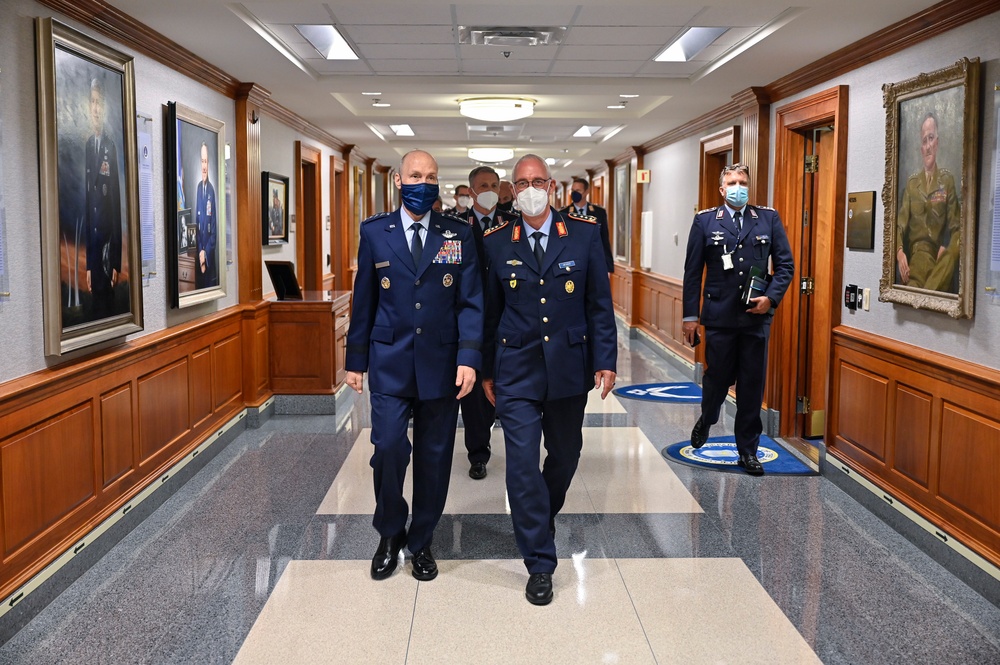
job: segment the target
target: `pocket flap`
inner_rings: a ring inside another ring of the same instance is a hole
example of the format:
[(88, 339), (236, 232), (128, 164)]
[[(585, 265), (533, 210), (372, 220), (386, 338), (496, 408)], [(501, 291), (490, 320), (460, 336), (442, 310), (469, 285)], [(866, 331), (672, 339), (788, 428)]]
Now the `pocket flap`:
[(373, 326), (370, 337), (374, 341), (385, 343), (392, 343), (394, 339), (394, 331), (392, 327), (386, 326)]
[(567, 329), (567, 333), (569, 344), (585, 344), (587, 340), (587, 326), (578, 326)]
[(522, 345), (522, 333), (517, 332), (498, 330), (497, 338), (500, 345), (503, 346), (515, 348), (520, 348)]

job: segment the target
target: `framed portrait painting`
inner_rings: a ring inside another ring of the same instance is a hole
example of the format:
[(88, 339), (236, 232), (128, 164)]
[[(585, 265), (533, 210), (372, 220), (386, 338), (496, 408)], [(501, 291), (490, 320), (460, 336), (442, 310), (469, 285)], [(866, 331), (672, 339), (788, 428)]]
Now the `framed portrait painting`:
[(288, 195), (289, 181), (288, 177), (269, 172), (262, 172), (262, 240), (264, 245), (287, 243), (289, 238)]
[(631, 199), (631, 162), (625, 162), (615, 166), (614, 175), (615, 196), (614, 201), (614, 253), (617, 260), (626, 263), (630, 262), (632, 216)]
[(36, 31), (44, 330), (44, 354), (54, 356), (137, 332), (143, 329), (134, 78), (133, 59), (48, 17), (36, 20)]
[(226, 227), (224, 194), (217, 186), (224, 181), (224, 123), (171, 101), (167, 106), (165, 127), (166, 183), (169, 282), (172, 307), (182, 308), (224, 297), (226, 277)]
[(977, 174), (979, 130), (980, 60), (962, 59), (952, 66), (882, 87), (886, 114), (886, 177), (882, 194), (884, 213), (883, 271), (878, 299), (945, 313), (955, 318), (972, 318), (974, 304)]

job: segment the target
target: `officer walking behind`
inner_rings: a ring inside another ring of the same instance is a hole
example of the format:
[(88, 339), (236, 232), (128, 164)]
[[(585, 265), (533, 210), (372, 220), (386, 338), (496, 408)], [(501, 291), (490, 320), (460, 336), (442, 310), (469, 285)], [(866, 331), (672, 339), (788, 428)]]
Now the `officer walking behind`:
[[(553, 599), (552, 574), (556, 568), (555, 521), (577, 467), (582, 447), (582, 423), (589, 390), (601, 387), (603, 400), (616, 382), (617, 338), (610, 288), (597, 225), (593, 219), (563, 215), (548, 205), (554, 186), (546, 163), (536, 155), (525, 155), (515, 164), (513, 176), (521, 218), (487, 231), (484, 241), (487, 262), (487, 312), (484, 339), (484, 389), (488, 398), (494, 402), (504, 431), (507, 468), (506, 481), (516, 542), (530, 576), (524, 593), (531, 604), (544, 605)], [(547, 454), (539, 472), (542, 434)]]
[[(481, 282), (472, 230), (464, 222), (430, 211), (438, 193), (436, 160), (425, 151), (415, 150), (405, 154), (393, 182), (401, 192), (401, 208), (367, 219), (361, 226), (357, 270), (346, 353), (347, 384), (361, 394), (365, 372), (369, 372), (373, 453), (370, 462), (373, 469), (376, 504), (373, 525), (381, 537), (371, 565), (371, 578), (379, 580), (389, 577), (396, 568), (400, 550), (407, 545), (413, 554), (412, 573), (417, 580), (433, 580), (439, 571), (430, 549), (433, 533), (441, 516), (447, 496), (460, 399), (471, 391), (481, 364), (483, 313)], [(412, 453), (413, 465), (412, 519), (407, 531), (408, 506), (403, 494), (404, 477)], [(413, 445), (406, 435), (411, 411), (413, 418)]]
[[(477, 382), (471, 393), (461, 400), (461, 410), (465, 433), (465, 443), (470, 464), (469, 477), (478, 480), (487, 476), (487, 464), (491, 455), (490, 439), (495, 416), (495, 407), (485, 396), (481, 383)], [(468, 221), (474, 233), (482, 281), (486, 282), (486, 264), (484, 259), (483, 238), (484, 231), (513, 219), (513, 215), (507, 215), (498, 209), (499, 176), (493, 168), (488, 166), (480, 166), (470, 171), (469, 180), (473, 205), (468, 212)]]
[[(694, 219), (688, 241), (683, 284), (683, 335), (688, 344), (695, 345), (699, 319), (706, 330), (706, 362), (700, 415), (691, 433), (691, 446), (698, 449), (707, 441), (711, 425), (716, 423), (729, 388), (735, 381), (737, 408), (734, 431), (739, 457), (737, 463), (751, 475), (763, 475), (763, 468), (756, 455), (762, 427), (760, 415), (766, 375), (768, 340), (773, 313), (790, 283), (794, 270), (792, 254), (783, 225), (777, 212), (770, 208), (748, 205), (749, 168), (738, 163), (724, 168), (720, 177), (720, 192), (726, 201), (724, 205), (699, 212)], [(744, 297), (752, 271), (760, 273), (759, 282), (764, 291), (755, 297)], [(767, 275), (769, 259), (773, 267), (773, 275)]]
[(588, 201), (589, 182), (582, 178), (574, 178), (571, 188), (571, 196), (572, 204), (566, 207), (561, 211), (565, 214), (575, 214), (579, 216), (587, 216), (595, 218), (600, 230), (601, 240), (608, 273), (614, 273), (614, 261), (610, 244), (607, 213), (605, 209)]

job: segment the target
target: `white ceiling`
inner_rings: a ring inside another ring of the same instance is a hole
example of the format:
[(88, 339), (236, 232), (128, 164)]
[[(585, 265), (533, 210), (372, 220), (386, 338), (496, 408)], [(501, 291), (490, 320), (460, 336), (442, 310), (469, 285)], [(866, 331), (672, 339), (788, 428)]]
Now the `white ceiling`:
[[(749, 87), (766, 85), (826, 55), (936, 3), (929, 0), (799, 0), (794, 8), (782, 2), (717, 0), (712, 6), (689, 0), (591, 0), (523, 5), (475, 1), (413, 0), (409, 2), (284, 0), (236, 3), (215, 0), (109, 0), (116, 7), (242, 81), (256, 83), (271, 92), (273, 99), (322, 129), (385, 164), (396, 165), (400, 156), (412, 148), (426, 149), (438, 159), (443, 182), (463, 183), (472, 166), (465, 149), (477, 146), (505, 146), (559, 160), (552, 172), (562, 180), (574, 176), (731, 101), (733, 94)], [(468, 120), (458, 113), (458, 99), (485, 95), (507, 95), (538, 100), (533, 117), (509, 123), (495, 136), (479, 121)], [(563, 27), (565, 32), (560, 46), (504, 47), (459, 44), (460, 27)], [(731, 28), (690, 63), (657, 63), (652, 58), (688, 26), (719, 26)], [(300, 37), (294, 24), (333, 23), (357, 50), (357, 61), (326, 61)], [(769, 24), (779, 28), (720, 67), (717, 61)], [(258, 33), (264, 30), (298, 56), (303, 67), (291, 63)], [(397, 139), (387, 125), (409, 123), (416, 136)], [(603, 127), (592, 138), (572, 138), (581, 124)], [(365, 92), (378, 92), (390, 108), (373, 108)], [(638, 94), (621, 110), (608, 110), (622, 94)], [(612, 139), (603, 141), (610, 129), (624, 126)]]

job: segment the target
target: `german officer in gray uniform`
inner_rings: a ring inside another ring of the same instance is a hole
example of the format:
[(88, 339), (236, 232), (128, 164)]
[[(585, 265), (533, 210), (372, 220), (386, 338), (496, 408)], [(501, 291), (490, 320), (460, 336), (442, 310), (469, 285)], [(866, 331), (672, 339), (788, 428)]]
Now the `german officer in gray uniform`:
[[(568, 217), (548, 206), (554, 184), (544, 160), (535, 155), (525, 155), (514, 165), (513, 176), (521, 218), (486, 232), (484, 239), (487, 274), (487, 313), (484, 334), (484, 391), (495, 404), (504, 431), (507, 467), (506, 481), (516, 542), (530, 576), (524, 593), (531, 604), (544, 605), (553, 599), (552, 574), (556, 567), (555, 522), (577, 467), (582, 447), (582, 424), (589, 390), (601, 387), (603, 399), (612, 388), (616, 377), (617, 335), (610, 289), (598, 226), (593, 218)], [(540, 472), (540, 450), (543, 433), (547, 454)]]
[[(794, 270), (792, 254), (783, 225), (777, 212), (770, 208), (748, 205), (749, 168), (744, 165), (725, 166), (720, 177), (720, 192), (725, 200), (725, 205), (699, 212), (694, 218), (688, 241), (683, 284), (683, 333), (687, 344), (695, 345), (699, 319), (706, 330), (706, 371), (703, 381), (701, 413), (691, 433), (691, 445), (697, 449), (707, 441), (710, 426), (716, 423), (729, 388), (735, 381), (737, 406), (734, 434), (739, 455), (738, 464), (752, 475), (764, 474), (756, 454), (762, 427), (760, 416), (766, 373), (769, 330), (773, 313), (790, 283)], [(749, 276), (755, 267), (761, 274), (761, 291), (745, 296)], [(773, 267), (773, 276), (767, 274), (769, 261)]]
[[(373, 523), (381, 538), (371, 565), (371, 576), (377, 580), (388, 578), (396, 568), (399, 552), (406, 544), (413, 554), (412, 573), (417, 580), (431, 580), (439, 573), (429, 545), (447, 498), (459, 403), (471, 390), (480, 367), (483, 320), (482, 290), (473, 235), (467, 223), (430, 210), (438, 194), (436, 162), (430, 154), (418, 150), (405, 154), (393, 182), (401, 192), (401, 208), (369, 219), (361, 224), (358, 260), (346, 353), (347, 385), (361, 393), (365, 371), (369, 376), (373, 454), (370, 462), (373, 469), (376, 506)], [(407, 531), (408, 506), (403, 494), (404, 477), (412, 453), (413, 465), (412, 519)], [(413, 445), (406, 435), (411, 412), (413, 417)]]

